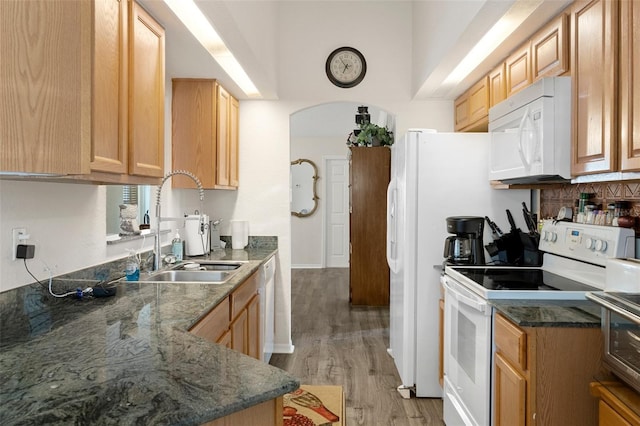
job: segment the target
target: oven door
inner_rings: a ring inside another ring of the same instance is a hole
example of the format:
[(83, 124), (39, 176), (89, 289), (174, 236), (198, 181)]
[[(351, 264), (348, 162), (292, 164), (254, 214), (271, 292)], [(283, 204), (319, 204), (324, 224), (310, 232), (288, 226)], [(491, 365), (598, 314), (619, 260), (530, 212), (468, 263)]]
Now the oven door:
[(602, 325), (604, 337), (605, 362), (609, 365), (613, 372), (628, 384), (640, 392), (640, 317), (612, 303), (608, 303), (602, 300), (597, 300), (603, 307)]
[(449, 276), (444, 275), (441, 280), (445, 290), (444, 343), (443, 351), (445, 382), (443, 413), (445, 424), (450, 425), (485, 426), (490, 424), (490, 415), (491, 329), (491, 308), (487, 301), (473, 293)]

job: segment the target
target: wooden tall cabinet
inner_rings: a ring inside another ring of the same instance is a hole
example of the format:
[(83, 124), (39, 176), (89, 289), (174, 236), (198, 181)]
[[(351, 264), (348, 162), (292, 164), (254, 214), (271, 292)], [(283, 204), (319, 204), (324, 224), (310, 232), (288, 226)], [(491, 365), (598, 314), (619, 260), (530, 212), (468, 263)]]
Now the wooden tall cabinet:
[(389, 304), (389, 269), (386, 259), (386, 193), (390, 178), (391, 151), (386, 147), (350, 147), (350, 301), (354, 305), (385, 306)]
[[(183, 169), (194, 173), (201, 181), (206, 189), (238, 189), (238, 130), (239, 102), (214, 79), (187, 79), (175, 78), (173, 82), (172, 127), (172, 151), (173, 169)], [(194, 182), (185, 177), (177, 176), (172, 183), (176, 188), (195, 188)]]

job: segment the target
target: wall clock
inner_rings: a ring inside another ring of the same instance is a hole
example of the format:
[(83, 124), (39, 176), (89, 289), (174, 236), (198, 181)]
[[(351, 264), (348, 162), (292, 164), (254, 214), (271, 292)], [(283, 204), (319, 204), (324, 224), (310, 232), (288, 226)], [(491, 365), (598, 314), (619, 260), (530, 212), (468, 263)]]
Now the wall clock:
[(350, 88), (359, 84), (363, 79), (366, 73), (367, 68), (365, 59), (361, 52), (354, 48), (350, 47), (341, 47), (336, 49), (328, 56), (325, 67), (327, 76), (332, 83), (337, 86), (343, 88)]

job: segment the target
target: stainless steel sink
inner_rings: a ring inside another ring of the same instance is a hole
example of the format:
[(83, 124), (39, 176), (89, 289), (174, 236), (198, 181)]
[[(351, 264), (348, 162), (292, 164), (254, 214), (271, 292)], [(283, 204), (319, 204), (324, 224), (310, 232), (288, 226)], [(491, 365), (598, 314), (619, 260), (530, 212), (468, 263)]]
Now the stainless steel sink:
[(204, 270), (209, 271), (231, 271), (236, 270), (242, 266), (246, 262), (238, 261), (224, 261), (202, 260), (197, 261), (189, 262), (179, 265), (172, 269), (187, 270), (192, 270), (187, 266), (190, 264), (198, 264), (200, 268), (204, 268)]
[(161, 271), (145, 277), (140, 276), (140, 281), (149, 282), (166, 282), (189, 283), (212, 284), (221, 284), (229, 280), (234, 275), (235, 271), (219, 271), (197, 270), (192, 271), (188, 270), (173, 270)]

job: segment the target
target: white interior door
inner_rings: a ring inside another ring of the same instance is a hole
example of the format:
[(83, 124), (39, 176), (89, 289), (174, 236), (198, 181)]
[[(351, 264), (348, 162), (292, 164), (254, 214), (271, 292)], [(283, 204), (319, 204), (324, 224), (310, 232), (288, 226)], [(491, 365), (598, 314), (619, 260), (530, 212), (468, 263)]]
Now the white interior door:
[(337, 267), (344, 268), (349, 267), (349, 199), (348, 186), (349, 176), (348, 161), (346, 157), (324, 157), (326, 174), (325, 189), (326, 206), (325, 217), (326, 224), (325, 229), (325, 263), (326, 267)]

